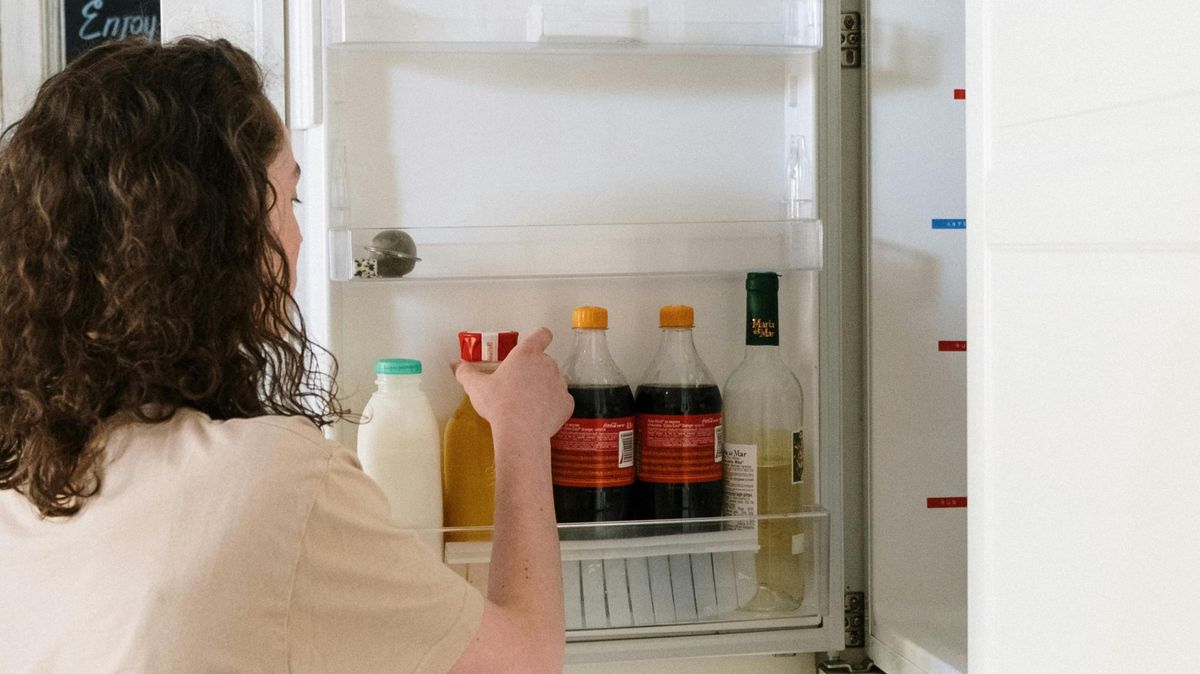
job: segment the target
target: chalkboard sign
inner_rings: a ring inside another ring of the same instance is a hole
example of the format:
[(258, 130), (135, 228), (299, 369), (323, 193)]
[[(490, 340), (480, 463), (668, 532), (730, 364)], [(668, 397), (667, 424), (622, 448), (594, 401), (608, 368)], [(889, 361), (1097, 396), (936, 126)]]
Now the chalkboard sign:
[(160, 39), (161, 12), (159, 0), (63, 0), (64, 53), (65, 62), (69, 62), (90, 48), (107, 41), (138, 35), (156, 40)]

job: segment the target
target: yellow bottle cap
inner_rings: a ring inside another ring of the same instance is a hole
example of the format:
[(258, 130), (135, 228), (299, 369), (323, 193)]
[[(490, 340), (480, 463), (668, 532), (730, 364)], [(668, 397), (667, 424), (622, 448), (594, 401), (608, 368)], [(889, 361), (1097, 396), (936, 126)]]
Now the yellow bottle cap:
[(582, 306), (574, 308), (572, 316), (572, 327), (578, 329), (607, 329), (608, 325), (608, 314), (606, 308), (595, 306)]
[(681, 305), (664, 306), (660, 310), (660, 328), (694, 328), (694, 311), (691, 306)]

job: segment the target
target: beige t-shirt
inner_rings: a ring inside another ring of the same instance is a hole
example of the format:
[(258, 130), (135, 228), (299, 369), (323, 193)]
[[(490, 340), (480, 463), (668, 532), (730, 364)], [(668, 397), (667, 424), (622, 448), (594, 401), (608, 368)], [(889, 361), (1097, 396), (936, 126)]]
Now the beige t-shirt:
[(391, 526), (385, 496), (361, 470), (354, 453), (322, 437), (305, 419), (275, 417), (217, 422), (194, 410), (182, 410), (165, 424), (129, 424), (114, 431), (107, 444), (103, 489), (73, 519), (41, 520), (27, 500), (12, 490), (0, 491), (0, 672), (439, 672), (453, 665), (478, 629), (484, 602), (480, 594), (450, 570), (414, 535)]

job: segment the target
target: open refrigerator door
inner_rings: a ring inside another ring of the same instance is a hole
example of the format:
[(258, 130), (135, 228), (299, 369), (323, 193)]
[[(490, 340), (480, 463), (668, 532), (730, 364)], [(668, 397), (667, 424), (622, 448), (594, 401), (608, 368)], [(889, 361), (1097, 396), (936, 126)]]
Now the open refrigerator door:
[(960, 674), (967, 671), (967, 640), (966, 299), (965, 100), (971, 93), (964, 88), (964, 9), (947, 3), (915, 5), (901, 0), (873, 1), (867, 24), (871, 37), (868, 59), (869, 81), (871, 195), (868, 464), (869, 516), (868, 652), (872, 660), (890, 674)]

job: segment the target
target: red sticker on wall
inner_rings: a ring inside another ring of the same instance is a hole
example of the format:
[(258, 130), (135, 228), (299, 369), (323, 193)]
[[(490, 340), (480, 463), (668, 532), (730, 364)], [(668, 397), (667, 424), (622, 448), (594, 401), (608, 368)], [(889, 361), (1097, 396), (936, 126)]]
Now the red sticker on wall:
[(966, 100), (966, 89), (954, 89), (954, 100)]
[(933, 497), (927, 498), (927, 508), (933, 509), (942, 508), (967, 508), (967, 497), (962, 497)]
[(938, 342), (938, 351), (945, 352), (963, 352), (967, 351), (967, 341), (950, 341), (944, 340)]

